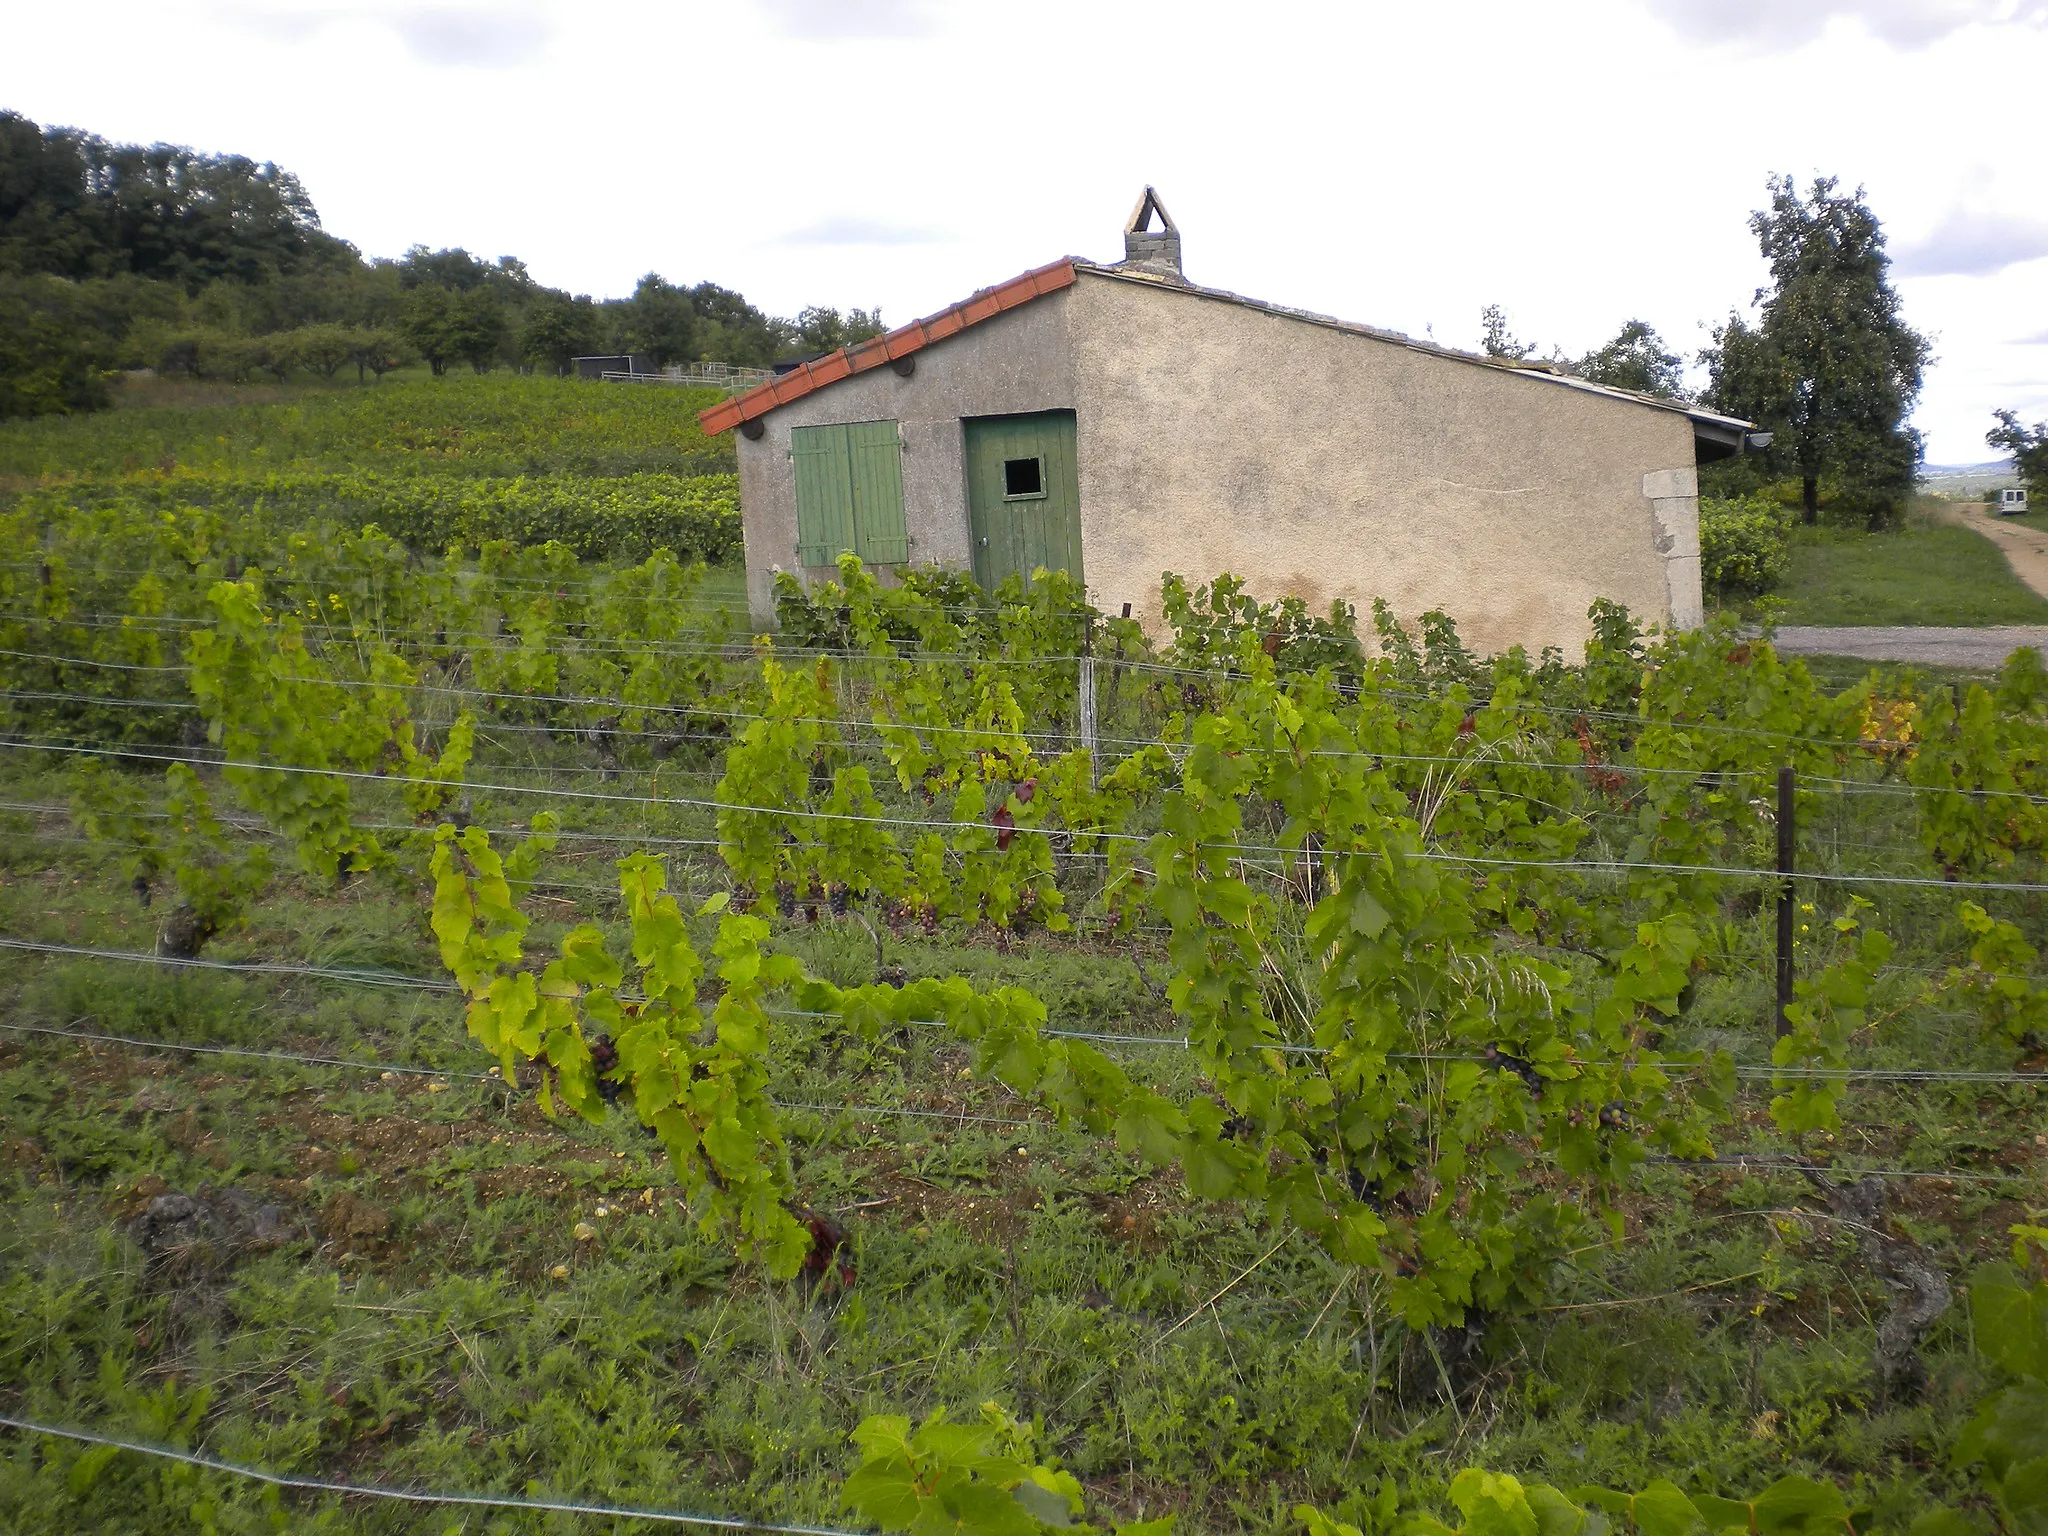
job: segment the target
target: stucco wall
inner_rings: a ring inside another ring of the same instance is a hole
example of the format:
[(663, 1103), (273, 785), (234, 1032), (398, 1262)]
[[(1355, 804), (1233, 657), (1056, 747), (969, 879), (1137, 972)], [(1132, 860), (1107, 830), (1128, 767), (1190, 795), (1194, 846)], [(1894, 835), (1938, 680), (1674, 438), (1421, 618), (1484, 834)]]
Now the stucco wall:
[(1162, 570), (1198, 582), (1231, 571), (1262, 599), (1299, 594), (1317, 611), (1344, 597), (1368, 619), (1373, 598), (1384, 597), (1404, 621), (1441, 606), (1476, 652), (1555, 645), (1576, 659), (1587, 635), (1586, 609), (1597, 596), (1617, 599), (1646, 621), (1698, 623), (1700, 608), (1693, 437), (1685, 416), (1430, 354), (1391, 342), (1132, 281), (1085, 273), (1069, 291), (1085, 571), (1094, 602), (1113, 614), (1123, 603), (1156, 628)]
[[(1014, 309), (913, 354), (917, 365), (908, 379), (886, 366), (861, 373), (772, 411), (761, 419), (766, 431), (757, 442), (737, 435), (750, 611), (757, 626), (772, 623), (774, 569), (795, 570), (797, 531), (791, 433), (793, 427), (893, 419), (900, 424), (905, 519), (912, 563), (970, 568), (962, 417), (1074, 408), (1075, 403), (1068, 334), (1068, 307), (1074, 291), (1068, 288)], [(837, 574), (826, 569), (805, 572), (806, 579)]]

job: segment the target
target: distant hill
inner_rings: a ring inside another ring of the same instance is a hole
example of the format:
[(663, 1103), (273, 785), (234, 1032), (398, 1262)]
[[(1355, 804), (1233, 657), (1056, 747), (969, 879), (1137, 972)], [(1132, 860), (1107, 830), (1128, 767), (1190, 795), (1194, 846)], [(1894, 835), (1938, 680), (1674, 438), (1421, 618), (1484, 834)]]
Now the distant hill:
[(1923, 465), (1917, 480), (1922, 490), (1949, 495), (2019, 484), (2014, 463), (2010, 459), (1969, 464)]

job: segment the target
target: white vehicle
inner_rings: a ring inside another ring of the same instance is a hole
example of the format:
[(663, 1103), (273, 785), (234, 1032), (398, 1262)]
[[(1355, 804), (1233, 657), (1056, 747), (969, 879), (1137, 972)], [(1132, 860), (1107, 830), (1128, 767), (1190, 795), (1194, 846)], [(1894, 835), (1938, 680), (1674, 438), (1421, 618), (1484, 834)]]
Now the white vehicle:
[(1996, 515), (2007, 516), (2025, 514), (2028, 510), (2028, 492), (2023, 488), (2007, 487), (1992, 492), (1991, 509)]

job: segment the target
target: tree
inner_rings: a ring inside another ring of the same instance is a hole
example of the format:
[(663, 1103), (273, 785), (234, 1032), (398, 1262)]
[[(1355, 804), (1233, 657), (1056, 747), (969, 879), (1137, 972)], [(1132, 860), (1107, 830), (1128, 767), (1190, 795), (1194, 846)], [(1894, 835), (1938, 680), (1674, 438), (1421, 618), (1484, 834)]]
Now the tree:
[(271, 374), (281, 384), (285, 382), (288, 374), (298, 361), (295, 335), (284, 331), (259, 338), (253, 344), (253, 355), (256, 367)]
[(831, 352), (882, 334), (884, 329), (879, 308), (866, 311), (855, 308), (843, 315), (835, 308), (809, 305), (799, 313), (796, 323), (796, 338), (800, 346), (812, 352)]
[(571, 299), (558, 293), (542, 292), (528, 307), (519, 337), (521, 356), (537, 364), (544, 364), (557, 374), (568, 374), (574, 356), (589, 354), (596, 349), (597, 311), (587, 298)]
[(2020, 423), (2016, 411), (2001, 409), (1994, 412), (1999, 425), (1986, 434), (1987, 445), (2010, 453), (2030, 497), (2048, 500), (2048, 421), (2037, 422), (2030, 428)]
[(1801, 478), (1804, 521), (1816, 522), (1822, 477), (1839, 482), (1875, 523), (1892, 511), (1910, 489), (1920, 456), (1920, 436), (1905, 426), (1931, 355), (1928, 340), (1904, 322), (1899, 295), (1891, 285), (1884, 235), (1861, 190), (1841, 195), (1835, 178), (1816, 178), (1804, 199), (1789, 176), (1770, 179), (1771, 206), (1749, 220), (1771, 271), (1771, 284), (1753, 296), (1762, 311), (1755, 326), (1734, 312), (1700, 357), (1712, 374), (1706, 401), (1714, 409), (1755, 421), (1772, 432), (1771, 465)]
[(640, 279), (631, 298), (618, 307), (618, 333), (624, 351), (645, 355), (657, 366), (696, 359), (698, 334), (697, 316), (689, 294), (651, 271)]
[(1678, 355), (1667, 350), (1657, 332), (1643, 320), (1632, 319), (1624, 323), (1615, 338), (1578, 361), (1572, 370), (1590, 382), (1670, 399), (1680, 398), (1682, 391), (1682, 362)]
[(22, 278), (0, 276), (0, 419), (96, 409), (107, 403), (105, 337), (80, 310), (75, 285), (50, 275)]
[(0, 112), (0, 271), (19, 274), (46, 273), (72, 277), (86, 277), (101, 272), (105, 241), (98, 209), (87, 191), (84, 161), (73, 136), (42, 130), (36, 123), (14, 112)]
[(1527, 358), (1534, 350), (1533, 344), (1519, 342), (1510, 331), (1503, 311), (1498, 304), (1489, 304), (1482, 310), (1482, 348), (1486, 356), (1500, 359), (1517, 361)]
[(358, 369), (359, 384), (366, 369), (381, 380), (384, 374), (415, 360), (417, 355), (398, 332), (383, 328), (371, 328), (354, 330), (350, 357)]
[(743, 295), (710, 282), (697, 283), (689, 291), (690, 304), (699, 321), (698, 356), (743, 366), (766, 367), (794, 341), (793, 327), (786, 321), (773, 319), (744, 299)]
[(449, 289), (436, 285), (420, 285), (408, 294), (403, 308), (400, 328), (405, 340), (427, 362), (434, 377), (445, 374), (448, 364), (462, 356), (454, 317), (455, 297)]
[(495, 293), (488, 288), (479, 288), (455, 296), (449, 316), (450, 340), (456, 356), (469, 363), (477, 374), (487, 373), (495, 363), (510, 333), (510, 326), (503, 306)]
[(289, 333), (293, 357), (300, 364), (330, 381), (342, 366), (351, 361), (355, 354), (356, 333), (348, 327), (330, 324), (308, 325)]

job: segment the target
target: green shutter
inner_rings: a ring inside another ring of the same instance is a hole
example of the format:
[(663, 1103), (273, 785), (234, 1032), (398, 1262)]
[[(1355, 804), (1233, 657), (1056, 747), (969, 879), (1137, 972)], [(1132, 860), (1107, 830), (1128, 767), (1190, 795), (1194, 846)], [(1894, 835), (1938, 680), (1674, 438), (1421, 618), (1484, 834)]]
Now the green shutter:
[(842, 552), (852, 551), (869, 565), (898, 564), (909, 560), (902, 494), (899, 433), (894, 420), (792, 429), (791, 451), (795, 469), (799, 563), (806, 567), (832, 566)]
[(856, 552), (868, 565), (899, 564), (909, 560), (901, 480), (900, 443), (897, 422), (890, 421), (853, 424), (847, 428), (853, 494)]
[(804, 567), (831, 566), (841, 552), (854, 548), (853, 490), (845, 427), (837, 426), (793, 428), (791, 450), (795, 473), (798, 532), (797, 562)]

